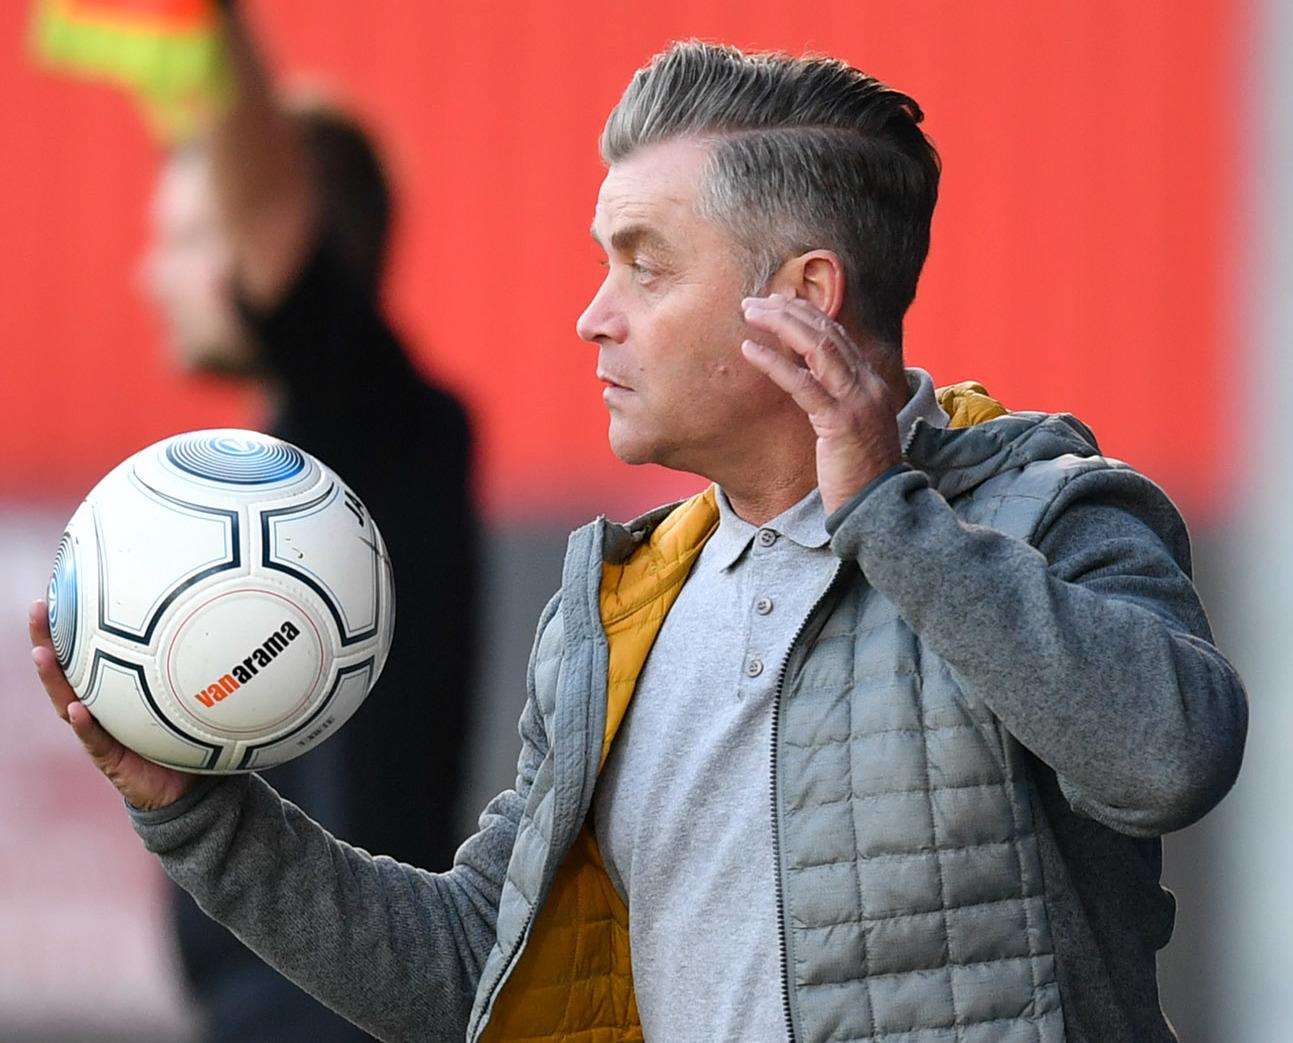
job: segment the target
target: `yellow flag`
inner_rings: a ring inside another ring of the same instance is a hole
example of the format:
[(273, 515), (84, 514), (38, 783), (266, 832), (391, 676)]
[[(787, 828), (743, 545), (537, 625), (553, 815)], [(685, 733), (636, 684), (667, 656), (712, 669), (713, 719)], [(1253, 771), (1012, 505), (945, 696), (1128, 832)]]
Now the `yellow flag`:
[(32, 50), (38, 60), (51, 69), (113, 84), (128, 90), (139, 99), (156, 134), (170, 142), (192, 134), (202, 119), (228, 96), (230, 80), (224, 56), (218, 11), (213, 0), (36, 0), (31, 33)]

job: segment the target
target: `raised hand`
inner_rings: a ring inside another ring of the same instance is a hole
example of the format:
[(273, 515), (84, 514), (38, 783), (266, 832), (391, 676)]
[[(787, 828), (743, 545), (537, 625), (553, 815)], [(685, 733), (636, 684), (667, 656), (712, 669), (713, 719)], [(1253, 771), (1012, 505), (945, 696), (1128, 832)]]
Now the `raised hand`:
[(789, 356), (751, 339), (740, 345), (746, 358), (793, 398), (807, 415), (817, 436), (816, 455), (818, 487), (827, 514), (846, 504), (874, 478), (902, 460), (896, 420), (898, 410), (889, 387), (842, 326), (807, 301), (775, 293), (765, 297), (745, 298), (742, 303), (746, 323), (776, 336), (793, 355)]
[(200, 777), (162, 766), (146, 760), (124, 746), (107, 733), (78, 699), (58, 663), (49, 631), (47, 608), (43, 600), (37, 600), (29, 609), (28, 628), (36, 671), (57, 714), (69, 724), (95, 765), (112, 783), (129, 803), (140, 809), (151, 810), (171, 804), (189, 791)]

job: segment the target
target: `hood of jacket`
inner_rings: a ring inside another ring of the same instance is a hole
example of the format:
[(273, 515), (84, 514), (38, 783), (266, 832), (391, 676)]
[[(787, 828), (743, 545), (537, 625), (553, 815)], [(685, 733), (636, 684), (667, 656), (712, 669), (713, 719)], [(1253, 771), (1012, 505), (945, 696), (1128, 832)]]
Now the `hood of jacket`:
[(909, 465), (926, 473), (934, 487), (948, 499), (965, 493), (1001, 473), (1067, 455), (1089, 457), (1101, 455), (1095, 437), (1088, 427), (1072, 415), (1061, 413), (1020, 412), (1005, 415), (965, 428), (938, 428), (919, 418), (908, 436), (904, 458)]

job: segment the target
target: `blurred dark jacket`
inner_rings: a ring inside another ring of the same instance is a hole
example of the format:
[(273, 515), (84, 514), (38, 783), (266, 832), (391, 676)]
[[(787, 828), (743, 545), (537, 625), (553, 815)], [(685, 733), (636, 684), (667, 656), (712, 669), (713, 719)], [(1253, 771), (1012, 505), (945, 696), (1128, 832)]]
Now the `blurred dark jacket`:
[[(476, 652), (478, 526), (471, 493), (471, 436), (467, 416), (457, 399), (428, 383), (418, 372), (368, 293), (357, 287), (326, 242), (317, 247), (278, 306), (264, 313), (239, 305), (279, 395), (271, 432), (315, 455), (339, 474), (363, 500), (385, 539), (392, 561), (397, 595), (394, 642), (381, 677), (362, 707), (332, 739), (294, 761), (262, 774), (278, 791), (352, 845), (427, 869), (447, 870), (455, 853)], [(193, 993), (208, 1017), (207, 1040), (328, 1043), (370, 1038), (264, 964), (221, 926), (207, 918), (184, 892), (173, 890), (180, 955)]]

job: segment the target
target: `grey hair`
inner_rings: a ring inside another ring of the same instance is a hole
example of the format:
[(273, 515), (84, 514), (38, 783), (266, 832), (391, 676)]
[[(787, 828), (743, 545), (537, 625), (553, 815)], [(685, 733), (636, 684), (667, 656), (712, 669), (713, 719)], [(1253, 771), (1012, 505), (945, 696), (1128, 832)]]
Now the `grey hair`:
[(698, 201), (699, 212), (726, 229), (744, 253), (752, 291), (760, 291), (787, 259), (812, 249), (830, 249), (840, 257), (845, 271), (847, 308), (862, 331), (900, 349), (902, 324), (926, 256), (940, 170), (937, 152), (918, 126), (924, 115), (914, 100), (839, 60), (821, 57), (752, 52), (694, 41), (674, 43), (637, 72), (608, 119), (599, 142), (603, 161), (612, 165), (644, 146), (678, 138), (695, 138), (711, 145)]

